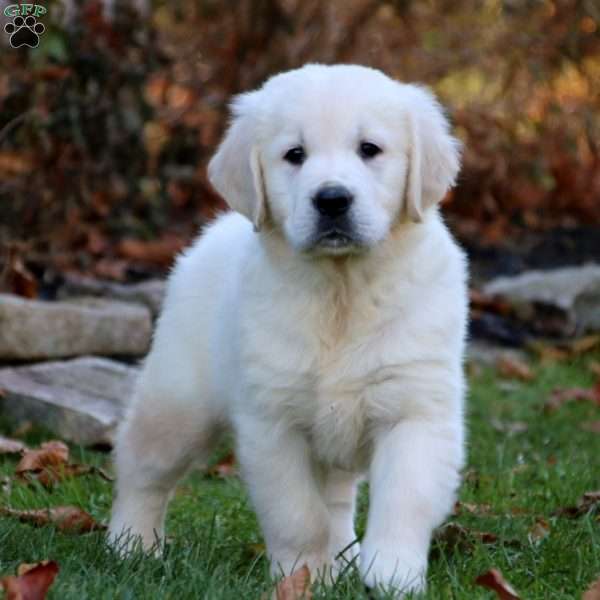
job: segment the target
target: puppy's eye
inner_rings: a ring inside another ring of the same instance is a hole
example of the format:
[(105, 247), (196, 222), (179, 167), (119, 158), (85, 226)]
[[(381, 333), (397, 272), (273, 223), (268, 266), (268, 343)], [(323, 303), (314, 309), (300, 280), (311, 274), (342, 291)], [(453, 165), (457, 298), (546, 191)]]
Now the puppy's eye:
[(360, 156), (364, 159), (370, 159), (376, 156), (382, 152), (381, 148), (375, 144), (370, 142), (362, 142), (359, 148), (359, 152)]
[(301, 145), (296, 147), (294, 147), (287, 151), (283, 158), (291, 164), (296, 165), (301, 165), (306, 158), (306, 154), (304, 149)]

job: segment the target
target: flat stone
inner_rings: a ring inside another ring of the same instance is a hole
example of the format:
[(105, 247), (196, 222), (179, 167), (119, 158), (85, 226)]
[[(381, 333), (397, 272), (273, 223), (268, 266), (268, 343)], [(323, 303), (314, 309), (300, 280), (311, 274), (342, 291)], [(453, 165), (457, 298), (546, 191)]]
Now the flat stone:
[(6, 294), (0, 294), (0, 359), (23, 360), (49, 359), (92, 354), (99, 355), (124, 355), (138, 356), (146, 353), (150, 345), (152, 325), (150, 312), (145, 306), (123, 302), (94, 298), (85, 298), (61, 302), (48, 302), (28, 299)]
[(154, 279), (135, 284), (125, 284), (85, 277), (70, 275), (66, 275), (64, 284), (59, 291), (59, 297), (68, 298), (75, 296), (96, 296), (143, 304), (149, 308), (154, 318), (159, 314), (166, 290), (166, 280)]
[(498, 360), (505, 358), (521, 361), (526, 360), (527, 353), (523, 350), (498, 346), (479, 340), (470, 340), (467, 345), (466, 356), (467, 362), (473, 363), (477, 363), (488, 366), (493, 366), (497, 364)]
[(0, 369), (0, 411), (15, 421), (29, 421), (52, 431), (62, 439), (83, 445), (112, 444), (115, 429), (123, 414), (126, 403), (131, 396), (138, 369), (109, 359), (94, 357), (82, 357), (73, 360), (42, 363), (34, 365)]
[(549, 305), (562, 310), (574, 321), (578, 332), (593, 331), (600, 331), (600, 265), (592, 264), (580, 267), (568, 267), (545, 271), (530, 271), (514, 277), (501, 277), (493, 280), (486, 285), (483, 290), (486, 295), (500, 295), (515, 303), (539, 303)]

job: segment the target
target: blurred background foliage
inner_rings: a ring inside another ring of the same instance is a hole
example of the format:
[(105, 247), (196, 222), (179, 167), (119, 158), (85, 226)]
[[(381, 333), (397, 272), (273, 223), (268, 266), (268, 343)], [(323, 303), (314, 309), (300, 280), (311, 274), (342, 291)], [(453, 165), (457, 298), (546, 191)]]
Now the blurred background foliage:
[(518, 237), (520, 232), (583, 228), (600, 224), (600, 6), (597, 0), (201, 0), (94, 2), (47, 2), (48, 14), (41, 18), (46, 27), (37, 49), (9, 48), (6, 38), (0, 56), (0, 241), (5, 256), (24, 261), (33, 269), (74, 269), (116, 279), (130, 279), (163, 269), (196, 229), (225, 205), (209, 187), (204, 170), (227, 121), (227, 102), (232, 94), (257, 86), (271, 74), (309, 62), (356, 62), (381, 68), (398, 79), (427, 83), (439, 94), (465, 147), (464, 165), (458, 185), (447, 199), (445, 210), (459, 236), (490, 245)]

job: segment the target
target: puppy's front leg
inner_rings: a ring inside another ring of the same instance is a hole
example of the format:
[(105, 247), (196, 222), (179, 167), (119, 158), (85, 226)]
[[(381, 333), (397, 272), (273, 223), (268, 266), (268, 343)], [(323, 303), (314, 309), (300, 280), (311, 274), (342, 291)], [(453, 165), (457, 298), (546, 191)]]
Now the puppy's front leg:
[(395, 588), (399, 593), (424, 590), (427, 565), (427, 557), (432, 531), (446, 517), (453, 504), (463, 458), (463, 435), (461, 420), (453, 418), (452, 422), (438, 423), (426, 420), (406, 420), (377, 436), (370, 472), (370, 502), (367, 531), (361, 547), (361, 573), (366, 584), (371, 587)]
[(261, 524), (271, 562), (272, 573), (276, 576), (283, 574), (287, 575), (304, 564), (308, 566), (313, 577), (328, 572), (332, 558), (329, 554), (329, 539), (330, 535), (329, 514), (322, 495), (320, 483), (311, 458), (306, 440), (301, 433), (293, 430), (285, 430), (273, 424), (258, 423), (256, 419), (245, 419), (238, 427), (238, 453), (243, 475)]

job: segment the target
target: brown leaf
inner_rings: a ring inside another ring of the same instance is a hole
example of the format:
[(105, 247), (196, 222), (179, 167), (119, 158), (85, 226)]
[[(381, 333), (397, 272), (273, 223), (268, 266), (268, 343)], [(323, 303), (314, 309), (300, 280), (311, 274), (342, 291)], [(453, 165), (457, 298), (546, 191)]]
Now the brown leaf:
[(475, 583), (481, 586), (495, 591), (500, 600), (521, 600), (517, 593), (512, 587), (504, 578), (500, 570), (493, 568), (476, 578)]
[(569, 348), (571, 355), (575, 356), (583, 354), (588, 352), (594, 349), (598, 346), (600, 346), (600, 334), (596, 334), (594, 335), (584, 336), (573, 341), (569, 343)]
[(312, 593), (310, 589), (310, 572), (307, 565), (304, 565), (289, 576), (283, 578), (277, 585), (275, 591), (275, 596), (276, 600), (312, 600)]
[(65, 443), (57, 440), (52, 440), (42, 444), (39, 449), (32, 449), (25, 452), (22, 457), (15, 470), (18, 475), (27, 471), (36, 471), (49, 466), (57, 466), (67, 463), (69, 456), (69, 449)]
[(46, 509), (28, 510), (19, 510), (8, 508), (0, 507), (0, 514), (17, 518), (22, 522), (31, 524), (37, 526), (44, 526), (50, 524), (54, 525), (61, 531), (68, 533), (85, 533), (100, 530), (104, 530), (106, 526), (95, 521), (92, 516), (85, 511), (75, 506), (60, 506)]
[(588, 365), (588, 369), (595, 375), (599, 377), (600, 377), (600, 361), (591, 361)]
[(449, 548), (456, 549), (461, 549), (465, 551), (469, 551), (473, 549), (475, 542), (479, 542), (483, 544), (492, 544), (498, 541), (497, 535), (490, 532), (484, 532), (471, 530), (457, 523), (451, 522), (439, 528), (434, 537), (435, 541)]
[(19, 440), (7, 438), (0, 435), (0, 454), (10, 454), (19, 453), (27, 450), (27, 446)]
[(144, 241), (135, 239), (125, 239), (119, 245), (118, 250), (120, 257), (142, 262), (156, 264), (162, 266), (170, 266), (174, 259), (175, 255), (181, 251), (185, 245), (185, 240), (176, 236), (166, 236), (160, 239), (148, 241)]
[(554, 511), (552, 514), (556, 516), (564, 516), (570, 518), (576, 518), (584, 515), (592, 511), (600, 510), (600, 490), (596, 491), (592, 491), (584, 493), (575, 506), (562, 507)]
[(207, 475), (221, 478), (225, 478), (233, 476), (237, 474), (237, 470), (234, 453), (230, 453), (218, 463), (207, 470)]
[(581, 424), (580, 427), (582, 429), (589, 432), (600, 434), (600, 420), (596, 420), (594, 421), (586, 422)]
[(505, 356), (498, 357), (496, 364), (496, 367), (500, 375), (507, 378), (518, 379), (524, 381), (530, 381), (534, 379), (535, 375), (529, 366), (524, 362), (513, 357)]
[(494, 429), (502, 433), (505, 433), (511, 435), (527, 432), (528, 428), (528, 424), (523, 421), (502, 421), (496, 418), (491, 418), (490, 423)]
[(70, 467), (76, 467), (68, 464), (69, 452), (67, 445), (60, 441), (54, 440), (42, 444), (39, 449), (30, 449), (25, 451), (15, 470), (17, 477), (24, 479), (36, 479), (43, 485), (47, 487), (58, 481), (70, 475)]
[(532, 527), (529, 531), (528, 535), (528, 539), (533, 543), (540, 541), (548, 536), (550, 533), (551, 528), (549, 522), (542, 518), (538, 518)]
[(491, 505), (487, 504), (478, 504), (468, 503), (457, 501), (454, 507), (454, 514), (458, 515), (464, 512), (476, 515), (487, 515), (491, 514)]
[(582, 400), (586, 401), (590, 401), (600, 406), (600, 380), (593, 388), (583, 388), (579, 387), (562, 389), (554, 389), (551, 393), (550, 398), (544, 403), (544, 409), (548, 412), (553, 412), (557, 410), (567, 403), (573, 401), (578, 401)]
[(582, 600), (600, 600), (600, 579), (598, 579), (589, 586), (582, 596)]
[(16, 251), (9, 250), (8, 264), (6, 272), (2, 274), (5, 281), (4, 286), (9, 292), (25, 298), (36, 298), (38, 295), (38, 283), (36, 278), (27, 267)]
[(19, 566), (17, 576), (8, 576), (3, 578), (0, 582), (5, 592), (6, 600), (45, 600), (48, 589), (52, 584), (59, 570), (58, 564), (53, 561), (43, 561), (35, 565), (23, 564)]

